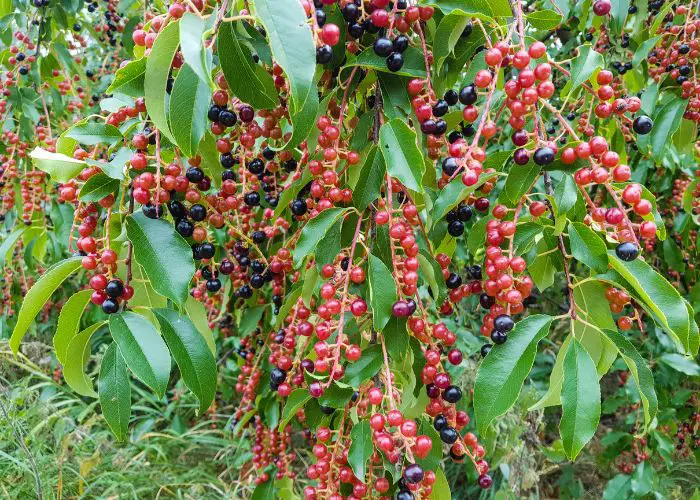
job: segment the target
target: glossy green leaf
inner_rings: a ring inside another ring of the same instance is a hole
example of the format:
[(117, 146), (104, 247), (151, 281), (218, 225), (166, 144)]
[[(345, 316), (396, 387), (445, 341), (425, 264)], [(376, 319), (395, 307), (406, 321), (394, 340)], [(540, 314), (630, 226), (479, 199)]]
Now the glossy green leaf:
[(691, 358), (675, 353), (665, 353), (660, 356), (659, 360), (670, 367), (677, 371), (693, 377), (697, 377), (700, 376), (700, 365)]
[(643, 259), (636, 259), (630, 262), (623, 261), (617, 257), (614, 251), (609, 251), (609, 260), (612, 267), (629, 283), (645, 304), (659, 320), (664, 328), (674, 340), (682, 351), (697, 355), (697, 340), (691, 337), (690, 318), (686, 307), (677, 289), (672, 286), (667, 280), (652, 268)]
[(278, 428), (281, 430), (285, 428), (290, 421), (296, 414), (311, 398), (308, 389), (303, 389), (299, 388), (292, 391), (285, 401)]
[(605, 296), (605, 287), (597, 282), (589, 281), (574, 287), (574, 299), (577, 306), (577, 318), (573, 323), (573, 335), (569, 334), (559, 349), (555, 362), (550, 374), (549, 387), (544, 396), (535, 404), (530, 407), (530, 411), (561, 404), (560, 396), (564, 372), (564, 360), (574, 335), (579, 343), (588, 353), (596, 365), (598, 380), (607, 373), (617, 357), (618, 351), (615, 345), (608, 339), (603, 330), (617, 328)]
[(26, 230), (26, 226), (18, 225), (11, 233), (7, 234), (5, 238), (0, 246), (0, 268), (4, 267), (6, 260), (11, 257), (14, 251), (15, 246), (20, 238)]
[(435, 469), (435, 481), (431, 495), (431, 500), (451, 500), (452, 496), (449, 482), (448, 481), (442, 468), (439, 467)]
[(109, 195), (116, 193), (120, 186), (120, 182), (118, 179), (114, 179), (102, 173), (99, 173), (92, 176), (88, 179), (80, 190), (79, 195), (79, 200), (86, 202), (97, 202)]
[(274, 97), (277, 93), (272, 76), (260, 65), (254, 63), (249, 49), (241, 43), (234, 29), (233, 23), (226, 22), (221, 25), (217, 38), (217, 51), (225, 78), (233, 94), (256, 109), (268, 109), (277, 105), (278, 101)]
[(444, 16), (440, 22), (435, 33), (433, 54), (436, 70), (438, 74), (446, 58), (453, 52), (456, 45), (463, 33), (465, 28), (471, 19), (464, 13), (460, 11), (454, 11)]
[(378, 148), (373, 146), (370, 150), (363, 165), (356, 185), (353, 191), (353, 206), (361, 211), (365, 210), (369, 205), (380, 197), (380, 191), (386, 172), (386, 166), (383, 155), (378, 152)]
[(572, 254), (576, 260), (581, 262), (593, 270), (599, 272), (605, 272), (608, 268), (608, 257), (606, 244), (602, 238), (585, 224), (578, 222), (570, 222), (568, 228), (569, 240)]
[[(215, 21), (215, 16), (201, 17), (190, 12), (186, 12), (179, 21), (179, 35), (181, 50), (185, 64), (191, 68), (191, 69), (207, 87), (211, 87), (212, 83), (208, 61), (211, 58), (210, 49), (206, 48), (203, 38), (204, 33), (208, 30)], [(175, 132), (175, 127), (172, 128), (173, 132)], [(200, 112), (204, 108), (199, 108)]]
[(603, 493), (603, 500), (617, 500), (621, 498), (629, 498), (629, 494), (631, 493), (631, 476), (624, 474), (618, 474), (608, 482)]
[(423, 192), (422, 180), (425, 169), (425, 162), (416, 141), (416, 133), (404, 122), (398, 119), (394, 119), (382, 125), (380, 132), (380, 148), (386, 164), (388, 174), (398, 180), (407, 188), (416, 192)]
[(441, 191), (433, 206), (431, 217), (434, 223), (443, 219), (447, 213), (463, 201), (467, 199), (469, 195), (475, 191), (485, 183), (494, 178), (497, 174), (494, 173), (490, 174), (482, 174), (475, 185), (466, 187), (459, 176), (444, 187)]
[(342, 208), (332, 208), (323, 211), (313, 219), (309, 220), (303, 228), (300, 236), (292, 253), (295, 266), (297, 266), (308, 256), (314, 252), (319, 242), (346, 210)]
[(156, 39), (147, 60), (145, 73), (144, 88), (146, 107), (151, 120), (161, 133), (173, 143), (177, 143), (170, 131), (167, 113), (167, 102), (168, 96), (166, 90), (172, 62), (179, 45), (179, 29), (178, 22), (171, 22), (161, 30)]
[(392, 315), (382, 332), (387, 352), (390, 359), (395, 360), (405, 359), (407, 353), (409, 349), (409, 336), (407, 328), (407, 319), (396, 317)]
[(200, 78), (188, 64), (183, 64), (174, 83), (169, 104), (169, 121), (173, 136), (182, 153), (188, 156), (194, 156), (207, 128), (208, 122), (206, 114), (203, 110), (208, 109), (212, 94), (208, 84)]
[[(345, 68), (349, 68), (354, 66), (358, 66), (382, 72), (387, 72), (395, 75), (425, 78), (426, 74), (425, 67), (425, 60), (422, 52), (416, 48), (410, 47), (405, 50), (403, 54), (404, 63), (398, 71), (392, 72), (389, 69), (386, 62), (386, 58), (378, 56), (370, 47), (361, 52), (357, 57), (349, 60)], [(349, 69), (347, 69), (341, 73), (346, 79), (349, 75)]]
[(503, 189), (498, 200), (509, 207), (515, 207), (523, 196), (528, 193), (537, 178), (539, 177), (542, 167), (534, 163), (534, 161), (531, 161), (527, 164), (522, 166), (518, 165), (513, 165), (508, 173)]
[(98, 392), (102, 413), (110, 428), (119, 441), (126, 441), (128, 434), (128, 426), (131, 414), (131, 384), (126, 364), (118, 348), (116, 343), (111, 343), (106, 351), (101, 363), (98, 384)]
[(290, 82), (291, 94), (291, 111), (295, 113), (302, 109), (309, 98), (317, 92), (314, 86), (314, 76), (316, 65), (316, 48), (304, 9), (297, 0), (254, 0), (256, 14), (261, 20), (269, 40), (272, 53), (277, 64), (283, 68)]
[(646, 59), (649, 53), (656, 45), (661, 38), (661, 34), (650, 38), (641, 43), (637, 48), (633, 57), (632, 63), (635, 67), (639, 65), (642, 61)]
[(256, 486), (251, 497), (251, 500), (270, 500), (275, 498), (275, 483), (273, 479), (275, 476), (271, 474), (271, 478), (267, 481)]
[(537, 350), (537, 344), (548, 333), (552, 318), (545, 315), (533, 315), (518, 321), (514, 328), (508, 335), (508, 340), (504, 344), (494, 346), (478, 368), (474, 389), (474, 405), (476, 422), (480, 432), (484, 433), (492, 421), (499, 416), (504, 414), (516, 401), (524, 381), (532, 368)]
[(112, 94), (118, 92), (133, 97), (140, 97), (144, 95), (144, 83), (146, 70), (147, 58), (141, 58), (129, 62), (125, 65), (119, 68), (114, 75), (114, 79), (108, 88), (106, 92)]
[(110, 332), (120, 351), (127, 365), (137, 378), (156, 392), (159, 397), (163, 396), (167, 387), (171, 366), (171, 359), (166, 344), (152, 323), (139, 314), (128, 312), (110, 315), (109, 324)]
[(186, 386), (196, 395), (199, 401), (199, 411), (201, 415), (210, 406), (216, 394), (217, 380), (217, 370), (216, 361), (206, 341), (189, 318), (171, 309), (155, 309), (153, 311), (160, 325), (162, 334), (179, 369)]
[(671, 144), (671, 138), (681, 124), (682, 118), (687, 106), (687, 101), (681, 97), (671, 93), (671, 97), (664, 105), (657, 109), (653, 116), (654, 124), (649, 135), (649, 144), (653, 157), (658, 160), (662, 158), (666, 150), (667, 146)]
[(23, 298), (15, 326), (10, 339), (10, 346), (13, 352), (17, 353), (22, 339), (38, 314), (58, 287), (72, 274), (78, 270), (81, 266), (82, 257), (72, 257), (57, 263), (49, 268), (29, 290)]
[(527, 22), (534, 27), (541, 30), (551, 30), (562, 24), (562, 16), (558, 13), (549, 9), (538, 9), (526, 15)]
[(564, 214), (573, 208), (579, 197), (579, 189), (574, 180), (572, 175), (568, 174), (563, 174), (561, 181), (556, 185), (554, 193), (554, 198), (556, 205), (559, 214)]
[(188, 296), (185, 308), (187, 315), (193, 324), (205, 341), (214, 356), (216, 353), (216, 346), (213, 333), (210, 327), (206, 309), (203, 303), (197, 300), (193, 296)]
[(574, 460), (580, 451), (593, 436), (599, 424), (601, 411), (601, 393), (595, 364), (585, 348), (580, 345), (578, 341), (574, 340), (570, 344), (564, 362), (564, 373), (561, 396), (563, 414), (560, 423), (560, 432), (565, 452), (570, 460)]
[(87, 375), (84, 370), (90, 358), (91, 350), (91, 346), (90, 342), (93, 334), (104, 325), (104, 322), (99, 322), (88, 327), (78, 333), (70, 340), (66, 353), (66, 362), (63, 367), (63, 377), (72, 390), (83, 396), (96, 398), (98, 396), (93, 387), (92, 381)]
[(40, 170), (49, 174), (52, 180), (59, 182), (67, 182), (78, 175), (87, 165), (84, 161), (74, 159), (61, 153), (52, 153), (37, 146), (29, 155), (32, 159), (34, 166)]
[(570, 82), (569, 93), (577, 89), (582, 85), (587, 82), (596, 70), (603, 67), (604, 61), (603, 57), (599, 52), (595, 51), (589, 43), (578, 47), (578, 56), (572, 61), (570, 72)]
[(90, 301), (92, 293), (91, 289), (79, 291), (71, 296), (62, 307), (58, 319), (56, 332), (53, 338), (53, 343), (56, 356), (60, 363), (65, 365), (66, 361), (66, 354), (70, 340), (79, 332), (80, 321), (84, 311)]
[(360, 359), (350, 364), (346, 367), (344, 381), (348, 384), (356, 388), (363, 382), (369, 379), (377, 373), (383, 364), (383, 358), (382, 349), (380, 345), (375, 344), (363, 350)]
[(367, 463), (369, 459), (374, 451), (374, 445), (372, 441), (372, 430), (367, 420), (362, 420), (360, 423), (352, 427), (350, 434), (351, 444), (348, 453), (348, 462), (354, 473), (357, 478), (364, 480), (367, 470)]
[(654, 383), (654, 377), (646, 362), (641, 356), (632, 343), (623, 335), (616, 331), (606, 329), (605, 333), (618, 349), (620, 355), (625, 362), (639, 390), (644, 412), (644, 425), (646, 431), (658, 412), (658, 401), (655, 390)]
[(370, 305), (372, 312), (374, 329), (378, 331), (382, 330), (392, 316), (392, 306), (397, 301), (396, 286), (391, 272), (379, 258), (371, 254), (368, 256), (369, 268), (368, 278), (370, 297)]
[(441, 10), (445, 14), (456, 11), (461, 11), (476, 16), (501, 17), (509, 17), (513, 15), (512, 10), (507, 0), (495, 0), (491, 1), (487, 0), (424, 0), (422, 3), (433, 5)]
[(68, 129), (63, 135), (70, 138), (83, 145), (92, 146), (103, 144), (112, 145), (122, 140), (123, 136), (119, 129), (113, 125), (106, 123), (87, 122), (77, 124)]
[(171, 299), (180, 306), (184, 304), (188, 296), (190, 282), (195, 271), (195, 266), (191, 248), (184, 239), (175, 230), (172, 224), (160, 219), (149, 219), (141, 211), (126, 217), (126, 227), (127, 235), (134, 247), (134, 255), (137, 261), (143, 268), (155, 290), (162, 295)]

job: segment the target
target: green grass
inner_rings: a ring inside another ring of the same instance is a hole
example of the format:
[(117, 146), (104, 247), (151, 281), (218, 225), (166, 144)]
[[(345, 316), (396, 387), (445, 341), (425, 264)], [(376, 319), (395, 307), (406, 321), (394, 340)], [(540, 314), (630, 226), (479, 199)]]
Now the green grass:
[(233, 440), (224, 431), (226, 415), (214, 415), (214, 421), (209, 415), (192, 420), (197, 402), (186, 395), (175, 401), (159, 401), (148, 392), (135, 387), (134, 416), (129, 442), (125, 444), (117, 443), (105, 424), (95, 401), (78, 397), (63, 385), (55, 383), (48, 367), (42, 368), (23, 356), (14, 358), (4, 343), (0, 345), (0, 496), (15, 499), (35, 498), (38, 480), (44, 499), (75, 498), (249, 498), (252, 485), (238, 483), (239, 470), (250, 456), (247, 447), (237, 445), (245, 440)]

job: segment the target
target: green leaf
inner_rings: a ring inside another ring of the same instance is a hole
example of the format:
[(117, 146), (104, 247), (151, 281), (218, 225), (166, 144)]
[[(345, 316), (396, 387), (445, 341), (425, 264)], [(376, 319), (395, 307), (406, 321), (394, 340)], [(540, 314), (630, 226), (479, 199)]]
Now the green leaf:
[(17, 318), (16, 324), (9, 342), (12, 351), (16, 354), (19, 348), (19, 344), (37, 315), (42, 309), (56, 289), (72, 274), (78, 270), (81, 266), (82, 257), (77, 256), (66, 259), (50, 267), (29, 290), (23, 298), (22, 303)]
[(216, 346), (213, 333), (209, 325), (207, 311), (203, 303), (197, 300), (190, 295), (187, 300), (185, 307), (187, 315), (190, 319), (195, 327), (207, 344), (213, 355), (216, 355)]
[(116, 343), (111, 343), (107, 349), (101, 363), (98, 384), (98, 393), (103, 416), (112, 431), (119, 441), (123, 442), (127, 440), (129, 420), (131, 413), (131, 386), (126, 364), (118, 348)]
[(461, 11), (476, 17), (481, 17), (485, 16), (492, 17), (510, 17), (514, 14), (507, 0), (495, 0), (491, 1), (485, 0), (423, 0), (421, 3), (433, 5), (441, 10), (445, 14), (456, 11)]
[(602, 55), (594, 50), (590, 44), (586, 44), (578, 47), (579, 54), (573, 61), (571, 65), (571, 71), (569, 93), (577, 89), (589, 79), (597, 69), (601, 68), (604, 64), (604, 60)]
[(75, 336), (79, 329), (81, 317), (90, 300), (92, 293), (91, 289), (79, 291), (71, 296), (62, 307), (58, 319), (56, 332), (53, 338), (53, 343), (56, 357), (64, 366), (66, 362), (66, 353), (71, 339)]
[(628, 11), (630, 4), (630, 0), (618, 0), (612, 3), (612, 8), (610, 14), (611, 25), (613, 33), (619, 35), (623, 29), (628, 15)]
[(564, 372), (561, 396), (563, 414), (560, 423), (560, 429), (564, 450), (568, 458), (573, 461), (581, 450), (594, 435), (600, 421), (601, 407), (601, 396), (595, 364), (586, 350), (575, 338), (570, 344), (564, 362)]
[(217, 380), (217, 370), (216, 361), (207, 343), (189, 318), (170, 309), (155, 309), (153, 311), (160, 325), (162, 334), (179, 368), (186, 386), (194, 393), (199, 401), (199, 411), (200, 415), (209, 408), (216, 394)]
[(156, 392), (159, 397), (163, 396), (167, 388), (171, 366), (171, 359), (166, 344), (152, 323), (138, 314), (129, 311), (111, 315), (109, 321), (110, 332), (120, 351), (127, 365), (137, 378)]
[(169, 104), (169, 120), (173, 137), (185, 156), (194, 156), (207, 128), (208, 122), (206, 114), (204, 110), (208, 109), (211, 99), (211, 90), (208, 84), (200, 78), (188, 64), (183, 64), (174, 83)]
[(641, 43), (637, 48), (633, 57), (632, 62), (633, 66), (636, 67), (644, 60), (646, 59), (649, 53), (656, 45), (661, 38), (661, 34), (648, 39)]
[(608, 482), (603, 493), (603, 500), (618, 500), (622, 498), (629, 498), (629, 494), (631, 491), (631, 476), (624, 474), (618, 474)]
[(676, 131), (680, 127), (683, 115), (687, 106), (687, 101), (681, 97), (671, 93), (671, 98), (662, 107), (658, 108), (654, 114), (654, 124), (649, 135), (649, 144), (653, 157), (658, 160), (661, 160), (668, 145), (671, 144), (671, 138)]
[(466, 187), (459, 176), (442, 188), (438, 197), (433, 206), (431, 213), (433, 224), (443, 219), (447, 213), (463, 201), (467, 199), (469, 195), (475, 191), (485, 183), (494, 178), (497, 174), (494, 173), (490, 174), (482, 174), (475, 185)]
[(124, 171), (126, 165), (130, 160), (133, 155), (133, 151), (126, 147), (122, 147), (115, 153), (113, 158), (109, 162), (99, 161), (89, 159), (85, 160), (88, 165), (98, 167), (104, 174), (113, 179), (123, 180), (125, 178)]
[(691, 358), (675, 353), (665, 353), (658, 359), (662, 362), (677, 371), (690, 376), (696, 377), (700, 376), (700, 365)]
[(144, 85), (147, 61), (146, 57), (131, 61), (116, 71), (114, 79), (106, 92), (111, 94), (117, 92), (133, 97), (140, 97), (144, 95)]
[(275, 498), (275, 490), (274, 481), (272, 478), (276, 477), (272, 473), (269, 480), (256, 486), (251, 497), (251, 500), (270, 500)]
[(546, 9), (538, 9), (533, 12), (526, 15), (528, 23), (537, 29), (544, 30), (551, 30), (562, 24), (562, 16), (558, 13), (552, 10)]
[[(370, 48), (365, 49), (355, 59), (349, 59), (348, 64), (343, 68), (348, 68), (358, 66), (375, 70), (375, 71), (386, 72), (396, 75), (426, 78), (425, 63), (422, 51), (412, 47), (408, 47), (403, 53), (404, 62), (402, 68), (395, 72), (391, 72), (387, 67), (386, 58), (379, 56)], [(349, 71), (340, 71), (346, 79), (349, 75)]]
[(667, 332), (674, 340), (682, 351), (697, 355), (697, 342), (691, 337), (690, 320), (687, 308), (678, 291), (662, 276), (641, 259), (636, 259), (630, 262), (623, 261), (617, 257), (614, 251), (609, 251), (609, 260), (612, 267), (629, 283), (645, 304), (653, 313)]
[(316, 48), (304, 9), (297, 0), (254, 0), (256, 14), (261, 20), (269, 40), (272, 53), (276, 62), (285, 72), (290, 83), (291, 97), (291, 106), (290, 111), (294, 114), (302, 109), (309, 98), (316, 95), (316, 89), (314, 85), (314, 76), (316, 65)]
[(345, 408), (345, 407), (350, 401), (354, 392), (353, 388), (349, 385), (333, 381), (331, 384), (318, 399), (319, 404), (330, 408), (339, 409)]
[(452, 498), (450, 487), (449, 483), (442, 468), (439, 467), (435, 469), (435, 479), (431, 496), (431, 500), (451, 500)]
[(111, 124), (105, 123), (86, 122), (77, 124), (67, 130), (63, 135), (72, 139), (83, 145), (92, 146), (103, 144), (113, 145), (123, 139), (122, 134), (118, 128)]
[(515, 403), (520, 392), (522, 384), (532, 368), (537, 350), (537, 343), (548, 333), (552, 318), (545, 315), (532, 315), (518, 322), (514, 328), (508, 335), (508, 341), (501, 345), (494, 346), (478, 368), (474, 389), (474, 401), (475, 417), (479, 431), (483, 434), (494, 419), (503, 414)]
[(267, 306), (256, 306), (245, 308), (242, 312), (240, 323), (238, 329), (239, 336), (246, 336), (252, 333), (257, 327)]
[(138, 263), (142, 266), (155, 290), (162, 295), (169, 298), (179, 305), (183, 305), (187, 299), (190, 282), (195, 271), (195, 265), (191, 250), (184, 238), (177, 233), (172, 225), (164, 220), (147, 218), (141, 211), (126, 217), (126, 227), (127, 235), (134, 247), (134, 255)]
[(356, 185), (353, 191), (353, 206), (362, 212), (373, 202), (380, 197), (380, 191), (386, 172), (386, 167), (382, 153), (378, 155), (378, 150), (376, 146), (372, 146), (363, 165)]
[(224, 170), (220, 161), (220, 155), (216, 147), (216, 140), (210, 132), (205, 132), (205, 133), (198, 147), (198, 152), (202, 159), (201, 166), (202, 170), (212, 179), (212, 183), (217, 187), (221, 187), (221, 175)]
[(96, 202), (101, 200), (107, 196), (116, 192), (120, 186), (120, 182), (118, 179), (114, 179), (102, 173), (97, 173), (88, 179), (80, 190), (79, 195), (79, 200), (86, 202)]
[(417, 257), (419, 262), (420, 268), (423, 274), (424, 278), (433, 294), (433, 299), (436, 304), (442, 304), (446, 297), (447, 293), (445, 280), (442, 274), (442, 270), (433, 256), (428, 252), (422, 249)]
[(523, 196), (528, 193), (535, 181), (539, 177), (542, 167), (534, 163), (534, 161), (531, 161), (527, 164), (522, 166), (514, 165), (509, 171), (502, 191), (499, 197), (499, 201), (510, 207), (515, 207)]
[(605, 272), (608, 268), (608, 257), (606, 244), (602, 238), (595, 232), (583, 223), (577, 222), (570, 222), (568, 228), (569, 240), (572, 254), (576, 260), (581, 262), (593, 270), (599, 272)]
[(85, 374), (84, 369), (90, 359), (91, 349), (90, 341), (93, 335), (100, 327), (104, 325), (104, 322), (99, 322), (88, 327), (77, 334), (70, 340), (66, 353), (66, 362), (63, 368), (63, 375), (66, 382), (71, 388), (75, 392), (83, 396), (96, 398), (98, 396), (93, 387), (91, 379)]
[(300, 409), (304, 407), (304, 406), (312, 397), (309, 393), (308, 389), (303, 389), (299, 388), (292, 391), (286, 400), (283, 408), (279, 426), (278, 425), (279, 430), (283, 430)]
[(60, 153), (52, 153), (37, 146), (29, 155), (32, 159), (35, 167), (49, 174), (54, 181), (66, 183), (75, 177), (86, 167), (86, 162), (75, 159)]
[(641, 461), (636, 467), (632, 476), (631, 487), (632, 491), (635, 495), (635, 498), (640, 498), (650, 493), (654, 487), (654, 479), (655, 473), (653, 467), (645, 461)]
[(356, 477), (363, 482), (367, 471), (367, 462), (374, 451), (374, 445), (372, 441), (372, 430), (367, 420), (362, 420), (360, 423), (352, 427), (350, 434), (351, 444), (348, 453), (348, 463), (352, 469)]
[(682, 252), (673, 239), (669, 238), (663, 241), (663, 256), (669, 268), (679, 272), (684, 272), (686, 268)]
[(409, 348), (409, 336), (407, 328), (407, 319), (392, 316), (382, 332), (388, 356), (393, 360), (397, 360), (404, 359)]
[(274, 98), (277, 94), (273, 78), (262, 66), (255, 64), (249, 49), (239, 41), (234, 29), (233, 23), (226, 22), (221, 25), (217, 37), (217, 51), (225, 78), (233, 94), (256, 109), (268, 109), (276, 106), (279, 102)]
[(380, 132), (380, 148), (386, 164), (388, 174), (401, 182), (406, 188), (419, 193), (423, 192), (422, 179), (425, 169), (425, 163), (421, 152), (416, 142), (416, 134), (407, 124), (397, 118), (382, 125)]
[(454, 11), (444, 16), (440, 22), (435, 33), (433, 48), (433, 55), (435, 63), (435, 70), (438, 74), (446, 58), (453, 53), (454, 49), (470, 19), (466, 14), (460, 11)]
[(308, 256), (314, 253), (319, 242), (334, 224), (339, 217), (345, 213), (346, 209), (340, 208), (332, 208), (323, 211), (314, 218), (308, 221), (302, 230), (300, 236), (292, 253), (295, 266), (297, 266)]
[[(205, 46), (203, 39), (204, 33), (210, 28), (216, 17), (211, 16), (207, 18), (200, 17), (190, 12), (186, 12), (179, 22), (179, 29), (180, 45), (185, 64), (189, 67), (208, 88), (213, 84), (208, 66), (209, 66), (207, 59), (211, 57), (209, 50)], [(201, 111), (206, 108), (199, 108)]]
[(341, 247), (343, 221), (342, 219), (338, 219), (319, 242), (316, 249), (315, 256), (316, 267), (320, 270), (325, 264), (332, 264), (339, 253), (340, 253)]
[(166, 90), (173, 60), (179, 45), (179, 29), (178, 22), (171, 22), (159, 33), (147, 58), (144, 83), (144, 90), (146, 107), (151, 120), (158, 130), (173, 143), (177, 143), (170, 130), (166, 111), (168, 95)]
[(579, 190), (573, 178), (570, 174), (564, 174), (561, 181), (557, 185), (554, 192), (554, 198), (559, 214), (564, 214), (573, 208), (579, 197)]
[(637, 385), (644, 410), (645, 430), (647, 430), (658, 411), (658, 402), (654, 386), (654, 376), (644, 360), (631, 342), (624, 336), (617, 331), (609, 330), (604, 331), (608, 337), (616, 346), (622, 358), (625, 362)]
[(0, 268), (3, 268), (6, 260), (12, 256), (16, 244), (25, 231), (27, 226), (22, 225), (18, 225), (11, 233), (7, 235), (0, 246)]
[(351, 364), (346, 367), (344, 378), (344, 382), (356, 388), (363, 382), (369, 379), (377, 373), (383, 364), (383, 357), (382, 350), (380, 345), (374, 344), (363, 350), (360, 359)]
[(285, 186), (279, 198), (278, 204), (274, 212), (274, 217), (276, 218), (280, 216), (284, 210), (288, 208), (290, 203), (297, 197), (303, 187), (308, 184), (312, 177), (308, 169), (303, 169), (301, 178)]
[(372, 311), (374, 330), (381, 331), (389, 321), (392, 316), (392, 306), (397, 301), (396, 288), (392, 273), (380, 259), (371, 254), (368, 257), (369, 269), (368, 278), (370, 298), (370, 304)]

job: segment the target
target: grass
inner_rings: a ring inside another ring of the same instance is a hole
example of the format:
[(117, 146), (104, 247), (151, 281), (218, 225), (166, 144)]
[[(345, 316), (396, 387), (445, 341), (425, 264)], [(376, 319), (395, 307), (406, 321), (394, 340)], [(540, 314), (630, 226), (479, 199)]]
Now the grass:
[(36, 498), (38, 487), (44, 499), (81, 498), (181, 498), (185, 499), (232, 498), (246, 498), (253, 486), (238, 483), (238, 472), (250, 455), (242, 440), (233, 440), (224, 431), (226, 419), (224, 415), (205, 416), (189, 422), (197, 402), (186, 395), (174, 401), (162, 402), (146, 391), (135, 388), (132, 428), (129, 443), (120, 444), (116, 442), (98, 411), (99, 407), (94, 400), (79, 397), (47, 374), (47, 368), (34, 363), (24, 356), (14, 357), (5, 344), (0, 344), (0, 477), (0, 497), (17, 499)]

